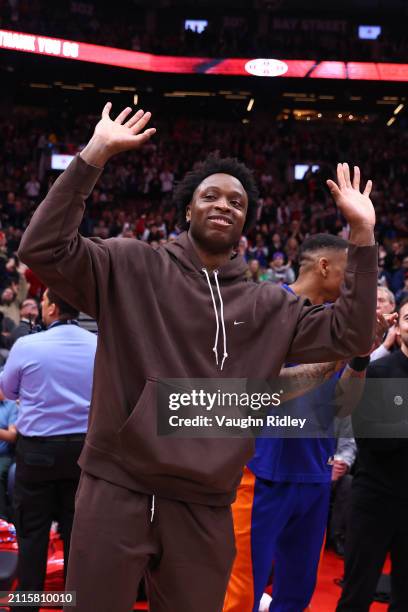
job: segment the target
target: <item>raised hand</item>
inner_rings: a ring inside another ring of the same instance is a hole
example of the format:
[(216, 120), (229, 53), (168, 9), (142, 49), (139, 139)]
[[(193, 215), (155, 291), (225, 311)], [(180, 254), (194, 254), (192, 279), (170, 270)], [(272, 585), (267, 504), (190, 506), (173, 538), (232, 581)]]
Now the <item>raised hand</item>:
[(377, 311), (377, 317), (374, 344), (372, 348), (372, 351), (379, 347), (383, 343), (385, 334), (391, 330), (395, 325), (398, 319), (398, 313), (396, 312), (389, 314), (383, 314), (379, 311)]
[(95, 128), (95, 135), (105, 141), (107, 147), (111, 150), (113, 154), (141, 147), (156, 131), (154, 127), (143, 131), (151, 117), (151, 113), (139, 110), (131, 116), (132, 110), (130, 107), (126, 107), (113, 121), (109, 114), (113, 105), (109, 101), (103, 109), (101, 119)]
[(375, 335), (373, 344), (369, 352), (365, 355), (359, 355), (362, 357), (368, 356), (375, 350), (383, 343), (385, 334), (391, 330), (395, 325), (398, 319), (398, 313), (395, 312), (390, 314), (383, 314), (377, 309)]
[(129, 106), (122, 110), (114, 120), (111, 119), (110, 114), (112, 106), (111, 102), (108, 102), (103, 109), (101, 118), (95, 128), (94, 134), (88, 144), (81, 153), (81, 156), (87, 163), (98, 166), (103, 166), (109, 158), (118, 153), (141, 147), (156, 131), (155, 127), (144, 130), (151, 117), (151, 113), (139, 110), (131, 116), (132, 110)]
[[(331, 180), (327, 180), (327, 184), (336, 203), (339, 209), (349, 224), (351, 229), (351, 233), (350, 240), (359, 243), (368, 243), (372, 244), (374, 242), (373, 233), (375, 222), (375, 211), (373, 205), (369, 196), (372, 188), (372, 180), (368, 181), (363, 192), (360, 191), (360, 169), (355, 165), (353, 180), (351, 180), (350, 171), (349, 167), (347, 163), (337, 164), (337, 174), (338, 184)], [(352, 240), (353, 234), (357, 240)]]

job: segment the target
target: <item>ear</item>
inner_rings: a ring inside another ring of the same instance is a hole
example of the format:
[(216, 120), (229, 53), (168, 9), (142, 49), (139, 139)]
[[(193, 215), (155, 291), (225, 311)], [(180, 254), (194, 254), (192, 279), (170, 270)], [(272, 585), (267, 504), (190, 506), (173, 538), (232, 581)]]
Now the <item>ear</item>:
[(188, 205), (186, 208), (186, 221), (189, 223), (191, 220), (191, 205)]
[(325, 280), (328, 276), (329, 272), (329, 263), (326, 257), (321, 257), (318, 262), (319, 268), (321, 274)]

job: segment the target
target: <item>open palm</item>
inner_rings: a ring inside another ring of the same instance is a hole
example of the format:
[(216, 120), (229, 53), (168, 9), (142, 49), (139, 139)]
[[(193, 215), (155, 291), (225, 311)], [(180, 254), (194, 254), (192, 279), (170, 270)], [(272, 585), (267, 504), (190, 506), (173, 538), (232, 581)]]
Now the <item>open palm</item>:
[(113, 105), (109, 101), (103, 109), (101, 118), (95, 128), (94, 136), (105, 144), (112, 154), (138, 148), (142, 145), (156, 132), (155, 128), (150, 128), (143, 131), (151, 117), (151, 113), (139, 110), (127, 119), (132, 112), (130, 107), (125, 108), (114, 120), (111, 119), (109, 113)]
[(368, 225), (374, 227), (375, 223), (375, 211), (371, 200), (369, 196), (372, 188), (372, 180), (368, 181), (363, 192), (360, 191), (360, 170), (358, 166), (354, 166), (354, 174), (352, 182), (351, 180), (349, 167), (347, 163), (337, 164), (337, 174), (338, 184), (331, 180), (327, 180), (327, 184), (340, 211), (351, 226)]

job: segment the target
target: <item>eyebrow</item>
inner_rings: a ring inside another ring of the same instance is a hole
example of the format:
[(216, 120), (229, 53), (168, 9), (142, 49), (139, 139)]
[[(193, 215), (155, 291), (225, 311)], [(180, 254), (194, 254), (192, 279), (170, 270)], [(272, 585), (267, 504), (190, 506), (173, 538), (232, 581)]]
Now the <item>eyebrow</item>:
[[(201, 190), (204, 192), (208, 190), (208, 189), (212, 189), (217, 191), (221, 191), (223, 190), (219, 187), (215, 185), (208, 185)], [(244, 196), (246, 195), (244, 193), (234, 190), (227, 193), (231, 196), (245, 197)]]

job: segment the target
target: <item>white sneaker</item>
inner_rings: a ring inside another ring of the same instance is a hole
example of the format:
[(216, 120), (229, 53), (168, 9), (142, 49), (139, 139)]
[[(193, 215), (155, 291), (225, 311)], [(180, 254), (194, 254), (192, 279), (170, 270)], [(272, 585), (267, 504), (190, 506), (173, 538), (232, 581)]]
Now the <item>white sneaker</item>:
[(271, 601), (272, 603), (272, 598), (269, 594), (265, 593), (264, 593), (260, 601), (259, 612), (269, 612), (269, 608)]

